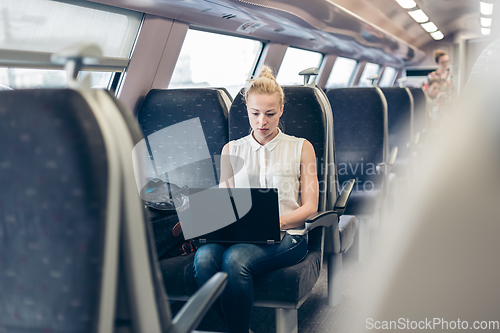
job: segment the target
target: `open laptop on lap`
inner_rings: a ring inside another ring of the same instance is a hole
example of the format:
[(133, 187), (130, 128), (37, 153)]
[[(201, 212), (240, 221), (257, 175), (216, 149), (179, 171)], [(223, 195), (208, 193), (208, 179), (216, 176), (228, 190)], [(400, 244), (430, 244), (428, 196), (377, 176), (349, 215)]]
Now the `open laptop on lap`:
[[(267, 244), (277, 244), (281, 242), (281, 238), (278, 199), (277, 189), (248, 188), (207, 188), (201, 189), (191, 188), (189, 195), (189, 208), (182, 212), (178, 212), (180, 221), (183, 222), (183, 229), (190, 228), (184, 235), (191, 234), (197, 235), (191, 239), (202, 243), (244, 243)], [(185, 221), (189, 221), (191, 225), (186, 225)]]

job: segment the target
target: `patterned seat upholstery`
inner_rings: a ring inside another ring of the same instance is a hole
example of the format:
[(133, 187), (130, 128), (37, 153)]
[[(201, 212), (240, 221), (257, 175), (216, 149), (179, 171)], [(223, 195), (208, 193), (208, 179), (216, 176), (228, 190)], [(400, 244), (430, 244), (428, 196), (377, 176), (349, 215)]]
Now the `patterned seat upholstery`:
[(395, 164), (391, 171), (395, 173), (400, 177), (406, 175), (409, 167), (411, 154), (411, 143), (413, 136), (411, 132), (412, 112), (412, 103), (409, 95), (406, 89), (402, 88), (393, 87), (391, 88), (381, 88), (386, 98), (388, 106), (388, 119), (389, 141), (389, 148), (398, 147), (398, 152)]
[(385, 161), (384, 150), (384, 106), (380, 96), (374, 88), (339, 88), (327, 90), (326, 94), (332, 108), (334, 119), (335, 143), (339, 185), (350, 179), (354, 178), (356, 182), (346, 209), (345, 213), (351, 215), (374, 215), (381, 205), (383, 182), (382, 172), (377, 171), (377, 165)]
[[(210, 187), (218, 184), (216, 159), (212, 159), (215, 156), (220, 155), (223, 147), (229, 140), (227, 120), (228, 108), (224, 98), (225, 91), (218, 88), (204, 88), (202, 89), (187, 89), (151, 90), (148, 94), (138, 110), (138, 122), (144, 134), (152, 148), (155, 144), (155, 133), (159, 133), (165, 128), (187, 121), (192, 121), (198, 118), (201, 126), (201, 134), (196, 137), (197, 141), (188, 137), (182, 143), (182, 148), (179, 154), (172, 156), (171, 151), (162, 155), (161, 151), (154, 156), (155, 160), (172, 157), (177, 160), (181, 159), (178, 155), (197, 148), (201, 145), (205, 145), (208, 150), (208, 157), (199, 161), (185, 165), (173, 170), (163, 170), (168, 172), (169, 180), (180, 185), (187, 185), (191, 187)], [(192, 266), (194, 254), (190, 254), (172, 258), (161, 260), (160, 265), (166, 290), (170, 297), (174, 299), (185, 299), (187, 295), (192, 295), (198, 288), (193, 276)], [(188, 177), (176, 177), (176, 171), (180, 171)], [(186, 127), (185, 130), (194, 131), (193, 127)], [(164, 142), (156, 146), (164, 145)]]
[[(214, 155), (220, 155), (223, 147), (228, 141), (227, 117), (228, 109), (223, 97), (223, 93), (217, 89), (208, 88), (204, 89), (189, 89), (151, 90), (145, 98), (140, 107), (137, 115), (139, 124), (148, 143), (152, 159), (156, 162), (157, 176), (167, 173), (170, 181), (180, 186), (185, 185), (192, 187), (210, 187), (218, 184), (217, 169), (216, 161), (212, 160)], [(183, 122), (182, 127), (174, 127)], [(172, 157), (172, 151), (176, 153)]]
[(88, 332), (94, 329), (99, 318), (99, 306), (103, 265), (107, 193), (108, 189), (107, 156), (101, 132), (89, 106), (79, 93), (71, 90), (34, 90), (0, 91), (0, 207), (0, 332)]
[(114, 97), (102, 91), (41, 90), (0, 91), (0, 148), (3, 153), (0, 158), (2, 188), (0, 196), (0, 331), (26, 333), (33, 332), (79, 332), (123, 330), (138, 330), (142, 332), (177, 332), (180, 326), (184, 329), (194, 329), (210, 306), (223, 290), (225, 283), (225, 273), (218, 273), (192, 297), (190, 305), (172, 320), (159, 269), (157, 264), (150, 226), (144, 222), (142, 204), (135, 190), (134, 175), (130, 153), (134, 143), (143, 139), (137, 125), (131, 114)]
[(426, 116), (427, 102), (426, 97), (424, 91), (420, 88), (408, 88), (412, 94), (414, 101), (414, 133), (420, 133), (421, 139), (422, 139), (427, 127), (427, 114)]

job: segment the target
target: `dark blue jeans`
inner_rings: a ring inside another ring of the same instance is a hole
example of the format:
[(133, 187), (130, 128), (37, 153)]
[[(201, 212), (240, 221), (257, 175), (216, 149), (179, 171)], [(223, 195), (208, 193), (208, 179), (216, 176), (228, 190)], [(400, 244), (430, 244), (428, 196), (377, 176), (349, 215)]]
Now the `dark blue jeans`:
[(231, 246), (212, 243), (201, 246), (196, 253), (194, 261), (194, 275), (197, 283), (200, 287), (213, 276), (216, 272), (223, 271), (228, 274), (228, 283), (221, 297), (222, 312), (231, 333), (237, 333), (241, 332), (248, 333), (254, 297), (253, 284), (253, 278), (270, 271), (296, 264), (304, 258), (307, 252), (307, 241), (305, 236), (293, 236), (286, 233), (281, 244), (271, 245), (237, 244)]

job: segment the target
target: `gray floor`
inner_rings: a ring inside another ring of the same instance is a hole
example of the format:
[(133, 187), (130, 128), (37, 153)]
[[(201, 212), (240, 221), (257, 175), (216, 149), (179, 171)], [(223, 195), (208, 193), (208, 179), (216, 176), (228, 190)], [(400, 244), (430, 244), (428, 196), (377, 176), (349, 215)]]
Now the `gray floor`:
[[(362, 298), (360, 294), (364, 265), (358, 262), (352, 253), (344, 256), (343, 265), (343, 291), (341, 301), (337, 306), (331, 307), (327, 306), (326, 262), (324, 265), (319, 279), (308, 298), (298, 311), (298, 329), (299, 333), (340, 332), (345, 333), (354, 332), (353, 326), (360, 321), (358, 309)], [(275, 317), (273, 309), (265, 308), (254, 308), (252, 316), (251, 328), (254, 333), (264, 333), (275, 332)], [(215, 311), (210, 310), (198, 328), (198, 330), (216, 332), (227, 332), (227, 328), (224, 322)], [(182, 305), (180, 302), (172, 305), (173, 312), (177, 311)]]

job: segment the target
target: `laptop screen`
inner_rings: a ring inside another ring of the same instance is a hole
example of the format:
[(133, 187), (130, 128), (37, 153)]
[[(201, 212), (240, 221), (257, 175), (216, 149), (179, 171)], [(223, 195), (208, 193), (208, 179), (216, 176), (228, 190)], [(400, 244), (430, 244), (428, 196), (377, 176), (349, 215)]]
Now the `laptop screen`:
[(189, 208), (178, 212), (185, 238), (198, 240), (202, 242), (226, 242), (265, 243), (269, 244), (281, 242), (279, 217), (278, 198), (277, 189), (248, 188), (209, 188), (207, 189), (190, 189), (189, 198)]

